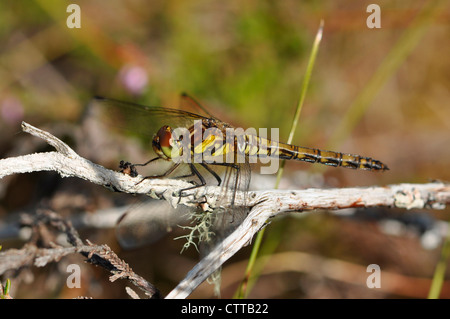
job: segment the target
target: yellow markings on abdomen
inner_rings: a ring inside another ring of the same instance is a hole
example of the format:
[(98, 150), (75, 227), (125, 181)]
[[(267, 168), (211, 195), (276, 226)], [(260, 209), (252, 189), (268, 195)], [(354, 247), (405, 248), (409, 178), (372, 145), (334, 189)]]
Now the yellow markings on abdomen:
[[(226, 142), (225, 136), (219, 137), (211, 133), (200, 142), (192, 146), (191, 155), (198, 154), (206, 154), (210, 157), (209, 161), (226, 163), (227, 162), (236, 162), (238, 156), (253, 157), (270, 157), (288, 160), (295, 160), (321, 164), (336, 167), (341, 167), (366, 170), (388, 170), (388, 167), (380, 161), (367, 157), (357, 155), (297, 146), (276, 142), (254, 135), (245, 135), (236, 137), (230, 142)], [(191, 141), (193, 141), (192, 132), (191, 130)]]

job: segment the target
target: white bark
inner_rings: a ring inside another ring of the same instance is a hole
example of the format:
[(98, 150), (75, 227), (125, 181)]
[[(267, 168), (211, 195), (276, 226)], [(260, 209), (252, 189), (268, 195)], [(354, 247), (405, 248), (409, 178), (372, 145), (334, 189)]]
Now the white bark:
[[(185, 298), (227, 260), (254, 238), (253, 237), (265, 224), (268, 219), (281, 213), (298, 212), (317, 209), (338, 209), (354, 207), (371, 207), (378, 206), (408, 208), (422, 208), (443, 209), (450, 200), (450, 185), (440, 182), (423, 184), (401, 184), (382, 187), (349, 188), (333, 189), (273, 190), (249, 192), (245, 201), (242, 193), (237, 194), (235, 205), (248, 207), (250, 211), (247, 217), (237, 229), (225, 239), (193, 268), (174, 290), (168, 294), (167, 298)], [(220, 187), (207, 186), (195, 189), (187, 196), (180, 197), (178, 191), (193, 185), (185, 181), (173, 179), (147, 179), (139, 183), (140, 177), (133, 178), (122, 173), (112, 171), (81, 157), (65, 144), (55, 137), (24, 122), (22, 126), (24, 131), (43, 139), (57, 150), (56, 152), (38, 153), (0, 160), (0, 179), (8, 175), (38, 171), (56, 171), (63, 177), (77, 177), (102, 186), (118, 191), (136, 194), (146, 194), (152, 197), (169, 201), (174, 207), (178, 205), (196, 206), (206, 198), (209, 209), (217, 209), (215, 201), (220, 193)]]

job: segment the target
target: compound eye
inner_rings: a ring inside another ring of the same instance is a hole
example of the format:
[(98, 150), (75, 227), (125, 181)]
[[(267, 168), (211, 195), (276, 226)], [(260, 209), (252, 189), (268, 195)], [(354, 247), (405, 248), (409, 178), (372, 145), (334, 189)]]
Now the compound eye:
[(155, 136), (153, 140), (153, 147), (158, 156), (162, 157), (166, 159), (171, 159), (172, 147), (172, 130), (170, 126), (162, 126)]
[(171, 147), (172, 145), (172, 129), (168, 126), (163, 126), (158, 132), (157, 134), (161, 148), (167, 147)]

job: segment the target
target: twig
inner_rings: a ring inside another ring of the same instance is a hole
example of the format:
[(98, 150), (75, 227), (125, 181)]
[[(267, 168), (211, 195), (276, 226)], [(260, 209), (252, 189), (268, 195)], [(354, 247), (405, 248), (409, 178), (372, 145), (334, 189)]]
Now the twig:
[[(281, 213), (298, 212), (317, 209), (338, 209), (354, 207), (371, 207), (378, 206), (408, 208), (422, 208), (443, 209), (450, 201), (450, 185), (440, 182), (424, 184), (402, 184), (383, 187), (352, 188), (336, 189), (312, 189), (289, 191), (272, 190), (259, 192), (249, 192), (245, 200), (244, 194), (238, 191), (234, 205), (239, 206), (244, 206), (251, 209), (248, 216), (236, 230), (220, 243), (188, 273), (185, 278), (166, 298), (185, 298), (202, 282), (207, 278), (228, 259), (252, 240), (253, 235), (263, 227), (268, 219)], [(75, 176), (116, 191), (138, 194), (145, 194), (154, 198), (167, 200), (172, 206), (183, 205), (195, 207), (201, 202), (212, 211), (219, 208), (216, 202), (220, 194), (220, 187), (209, 186), (194, 189), (188, 196), (179, 197), (179, 191), (192, 185), (182, 180), (168, 179), (148, 179), (138, 183), (142, 178), (133, 178), (127, 175), (106, 169), (79, 156), (59, 139), (24, 122), (23, 127), (26, 132), (41, 137), (56, 148), (58, 152), (41, 153), (0, 160), (0, 178), (7, 175), (45, 170), (58, 172), (62, 177)]]
[(331, 189), (308, 189), (300, 191), (270, 191), (254, 193), (253, 203), (255, 203), (245, 221), (218, 246), (213, 250), (194, 267), (177, 287), (168, 294), (166, 298), (185, 298), (216, 269), (249, 242), (257, 231), (263, 227), (268, 219), (281, 213), (296, 212), (318, 209), (338, 209), (356, 207), (370, 207), (379, 206), (409, 208), (426, 208), (443, 209), (450, 201), (450, 185), (441, 183), (431, 183), (429, 184), (407, 184), (393, 185), (385, 187)]
[(57, 214), (47, 210), (39, 210), (35, 216), (26, 216), (24, 223), (35, 229), (33, 238), (37, 241), (37, 230), (42, 228), (42, 226), (51, 226), (55, 228), (60, 232), (66, 234), (68, 241), (73, 247), (62, 247), (50, 242), (51, 248), (41, 248), (37, 246), (33, 240), (20, 249), (10, 249), (0, 253), (0, 275), (9, 270), (18, 270), (33, 265), (37, 267), (43, 267), (50, 262), (58, 261), (63, 257), (75, 253), (79, 253), (86, 257), (88, 262), (94, 265), (98, 265), (111, 272), (110, 281), (112, 282), (120, 278), (127, 279), (151, 298), (160, 298), (160, 294), (157, 288), (152, 285), (139, 275), (135, 274), (129, 265), (122, 260), (106, 245), (95, 245), (90, 242), (84, 245), (76, 230), (72, 227), (71, 223), (66, 221)]

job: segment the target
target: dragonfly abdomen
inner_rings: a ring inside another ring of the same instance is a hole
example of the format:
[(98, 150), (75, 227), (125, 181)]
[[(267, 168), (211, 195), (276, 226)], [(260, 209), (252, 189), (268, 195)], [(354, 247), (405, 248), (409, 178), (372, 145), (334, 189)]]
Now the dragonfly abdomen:
[(386, 165), (379, 161), (371, 158), (353, 154), (348, 154), (339, 152), (329, 151), (311, 148), (301, 147), (279, 143), (279, 157), (283, 159), (303, 161), (313, 163), (318, 163), (335, 167), (344, 167), (346, 168), (379, 171), (389, 170)]
[(191, 154), (194, 158), (195, 154), (206, 156), (207, 161), (214, 163), (242, 163), (244, 157), (248, 158), (261, 157), (259, 158), (268, 157), (290, 160), (294, 160), (321, 164), (336, 167), (343, 167), (355, 169), (378, 171), (388, 170), (386, 165), (379, 161), (368, 157), (357, 155), (297, 146), (276, 142), (270, 140), (256, 135), (248, 134), (240, 135), (233, 138), (231, 143), (222, 137), (219, 138), (213, 134), (199, 135), (200, 139), (196, 143), (194, 130), (191, 130), (191, 140), (193, 143), (191, 150)]
[(389, 170), (386, 165), (379, 161), (368, 157), (364, 157), (359, 155), (342, 153), (340, 152), (328, 151), (312, 148), (303, 147), (270, 141), (270, 140), (257, 137), (258, 146), (257, 151), (253, 151), (253, 154), (247, 154), (251, 156), (256, 153), (259, 156), (264, 156), (277, 157), (281, 159), (302, 161), (312, 163), (316, 163), (336, 167), (343, 167), (355, 169), (378, 171)]

